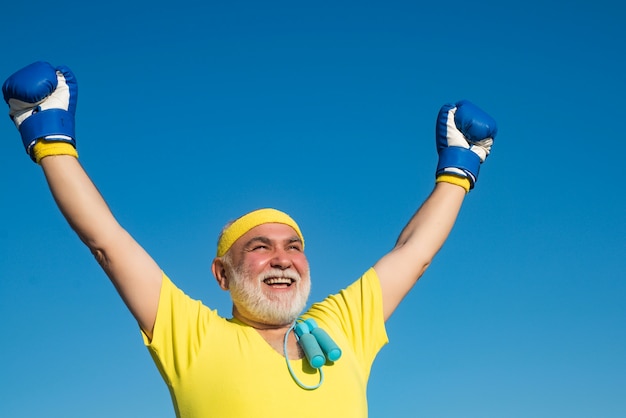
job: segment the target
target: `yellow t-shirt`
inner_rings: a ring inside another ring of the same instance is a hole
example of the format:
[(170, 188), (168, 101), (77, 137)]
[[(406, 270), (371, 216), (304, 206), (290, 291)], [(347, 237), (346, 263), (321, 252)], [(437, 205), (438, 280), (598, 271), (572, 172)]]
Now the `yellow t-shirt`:
[[(342, 350), (342, 357), (334, 363), (323, 366), (324, 381), (317, 390), (306, 390), (297, 385), (289, 373), (284, 356), (277, 352), (252, 328), (237, 321), (224, 319), (200, 302), (189, 298), (164, 275), (156, 321), (151, 341), (144, 334), (144, 341), (170, 391), (177, 417), (264, 418), (296, 417), (300, 418), (367, 417), (366, 387), (372, 363), (377, 353), (388, 341), (384, 325), (382, 298), (378, 277), (373, 269), (369, 269), (362, 277), (347, 288), (314, 305), (302, 316), (314, 318), (320, 327), (326, 331)], [(319, 373), (303, 359), (290, 361), (297, 376), (305, 385), (316, 385), (319, 380)]]

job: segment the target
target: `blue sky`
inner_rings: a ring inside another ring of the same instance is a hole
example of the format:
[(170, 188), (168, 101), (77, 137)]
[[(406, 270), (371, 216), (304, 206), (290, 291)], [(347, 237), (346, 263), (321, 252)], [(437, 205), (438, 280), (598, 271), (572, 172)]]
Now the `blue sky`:
[[(623, 118), (626, 113), (625, 12), (619, 1), (503, 2), (490, 1), (272, 2), (80, 2), (72, 0), (53, 4), (37, 0), (5, 4), (0, 34), (4, 40), (0, 72), (2, 81), (20, 67), (41, 59), (73, 68), (80, 88), (77, 129), (80, 158), (122, 224), (142, 243), (181, 288), (228, 316), (229, 296), (218, 288), (209, 271), (217, 233), (225, 222), (251, 209), (273, 205), (297, 218), (306, 237), (313, 278), (313, 301), (349, 284), (390, 249), (406, 221), (432, 189), (436, 156), (433, 137), (436, 112), (446, 102), (469, 98), (494, 116), (501, 128), (492, 151), (449, 239), (431, 267), (387, 324), (390, 341), (374, 365), (369, 387), (370, 417), (626, 417), (626, 205)], [(0, 322), (3, 328), (0, 417), (172, 417), (170, 397), (140, 338), (137, 327), (108, 280), (56, 210), (40, 170), (27, 157), (9, 117), (0, 124), (3, 151), (0, 155)]]

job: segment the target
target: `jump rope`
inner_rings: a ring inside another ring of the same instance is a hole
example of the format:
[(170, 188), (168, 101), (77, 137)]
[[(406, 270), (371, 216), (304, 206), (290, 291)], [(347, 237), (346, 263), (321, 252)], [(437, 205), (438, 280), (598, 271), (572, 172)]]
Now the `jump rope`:
[[(300, 317), (294, 323), (288, 330), (285, 335), (283, 349), (288, 369), (294, 381), (302, 388), (308, 390), (314, 390), (320, 387), (324, 380), (324, 374), (322, 368), (328, 361), (333, 362), (338, 360), (342, 354), (341, 350), (331, 338), (323, 329), (319, 328), (315, 320), (311, 318), (307, 319)], [(289, 335), (293, 330), (297, 341), (304, 352), (306, 359), (311, 366), (319, 371), (320, 376), (319, 381), (316, 385), (306, 385), (297, 377), (291, 365), (287, 351), (287, 344)]]

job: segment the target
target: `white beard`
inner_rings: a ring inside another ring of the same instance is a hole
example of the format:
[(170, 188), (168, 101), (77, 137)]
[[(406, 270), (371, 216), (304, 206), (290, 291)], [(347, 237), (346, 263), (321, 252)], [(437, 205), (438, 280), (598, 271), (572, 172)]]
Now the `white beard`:
[[(295, 270), (272, 269), (252, 279), (243, 269), (231, 268), (229, 287), (234, 306), (240, 311), (246, 312), (251, 318), (261, 323), (272, 325), (284, 325), (294, 322), (304, 309), (310, 292), (310, 279), (308, 271), (303, 279)], [(263, 291), (262, 286), (265, 286), (263, 280), (272, 277), (287, 277), (294, 280), (291, 286), (295, 286), (297, 291), (295, 295), (291, 294), (269, 294)]]

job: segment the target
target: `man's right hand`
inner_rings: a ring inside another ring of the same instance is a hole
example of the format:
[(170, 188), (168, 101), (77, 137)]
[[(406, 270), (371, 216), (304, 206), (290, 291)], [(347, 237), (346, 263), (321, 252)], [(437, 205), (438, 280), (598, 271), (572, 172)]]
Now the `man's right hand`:
[[(75, 114), (77, 102), (77, 83), (75, 77), (69, 68), (63, 66), (55, 67), (46, 62), (37, 61), (17, 71), (5, 81), (2, 87), (4, 99), (9, 106), (9, 115), (20, 132), (25, 149), (32, 159), (38, 162), (34, 152), (35, 145), (41, 141), (48, 143), (61, 143), (70, 144), (75, 149)], [(47, 152), (46, 155), (57, 154), (76, 154), (71, 147), (69, 152)]]
[(163, 272), (151, 257), (117, 221), (103, 198), (81, 165), (75, 158), (64, 158), (69, 155), (76, 156), (74, 122), (77, 98), (77, 82), (71, 71), (65, 67), (54, 67), (46, 62), (36, 62), (12, 74), (2, 86), (4, 97), (10, 108), (9, 114), (20, 132), (27, 152), (42, 168), (55, 201), (71, 227), (88, 247), (110, 279), (148, 338), (151, 338), (158, 308)]

